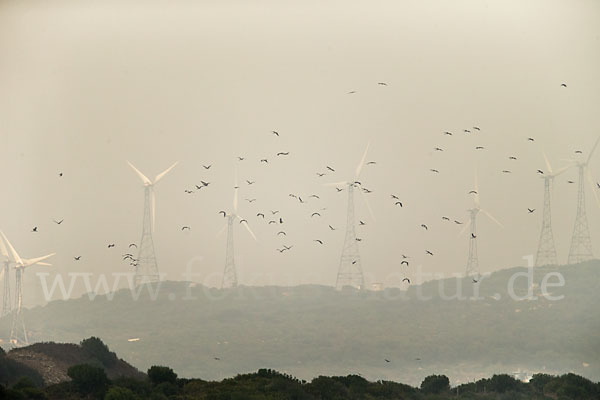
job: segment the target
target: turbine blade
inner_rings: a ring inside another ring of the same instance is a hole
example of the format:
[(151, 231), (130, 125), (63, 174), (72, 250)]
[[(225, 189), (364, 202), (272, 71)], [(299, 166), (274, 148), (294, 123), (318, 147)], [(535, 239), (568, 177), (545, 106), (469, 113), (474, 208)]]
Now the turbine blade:
[(24, 259), (23, 262), (23, 266), (25, 267), (37, 264), (41, 261), (42, 261), (56, 254), (57, 253), (53, 253), (40, 257), (29, 259)]
[(350, 182), (346, 181), (339, 181), (341, 182), (325, 183), (321, 185), (328, 186), (344, 186), (348, 184)]
[(550, 162), (549, 161), (544, 151), (542, 151), (543, 156), (546, 164), (547, 170), (551, 175), (553, 173)]
[(478, 180), (478, 172), (476, 167), (475, 172), (475, 188), (474, 190), (476, 191), (474, 200), (476, 207), (479, 207), (480, 203), (479, 193)]
[(599, 136), (596, 141), (591, 151), (590, 152), (588, 157), (586, 161), (586, 164), (589, 163), (590, 160), (597, 146), (600, 141), (600, 136)]
[(134, 166), (131, 162), (127, 161), (127, 162), (131, 168), (135, 171), (144, 183), (145, 184), (150, 185), (151, 183), (151, 181)]
[(366, 196), (363, 191), (360, 191), (362, 197), (366, 206), (373, 221), (377, 220), (376, 219), (374, 213)]
[(0, 251), (2, 255), (9, 259), (9, 255), (5, 244), (3, 240), (1, 238), (0, 240)]
[(590, 185), (592, 191), (596, 200), (597, 205), (600, 207), (600, 200), (598, 196), (596, 186), (593, 179), (592, 175), (589, 169), (590, 168), (586, 168), (588, 181)]
[(463, 228), (462, 228), (457, 236), (462, 236), (468, 227), (469, 228), (471, 225), (471, 220), (469, 217), (469, 222), (465, 224), (464, 224)]
[(156, 206), (155, 201), (155, 195), (154, 188), (151, 188), (152, 192), (151, 193), (151, 209), (152, 207), (151, 214), (151, 222), (152, 232), (154, 232), (155, 226), (155, 210)]
[[(258, 242), (258, 241), (255, 235), (251, 229), (250, 228), (247, 222), (244, 222), (243, 224), (246, 228), (252, 237), (253, 237), (256, 242)], [(239, 220), (243, 219), (241, 217), (236, 215), (236, 218)]]
[(215, 237), (219, 237), (224, 231), (226, 227), (227, 229), (227, 224), (228, 223), (224, 224), (222, 228), (218, 231)]
[(370, 141), (369, 141), (366, 147), (361, 160), (356, 169), (355, 174), (355, 179), (358, 179), (359, 176), (363, 166), (364, 166), (365, 161), (368, 150), (370, 146)]
[(504, 228), (504, 226), (493, 216), (487, 211), (483, 209), (480, 209), (480, 211), (484, 213), (487, 216), (493, 221), (501, 227)]
[(562, 168), (555, 172), (552, 176), (555, 177), (565, 172), (571, 168), (573, 167), (573, 165), (569, 165)]
[(22, 260), (12, 245), (6, 237), (4, 233), (1, 230), (0, 233), (5, 242), (8, 246), (11, 253), (13, 257), (15, 262), (18, 264), (22, 264), (23, 262)]
[(164, 171), (156, 176), (153, 183), (155, 184), (156, 183), (161, 179), (169, 172), (178, 164), (178, 161), (177, 161)]
[(238, 185), (237, 166), (235, 170), (234, 189), (234, 194), (233, 205), (234, 213), (238, 212), (237, 211), (238, 205)]

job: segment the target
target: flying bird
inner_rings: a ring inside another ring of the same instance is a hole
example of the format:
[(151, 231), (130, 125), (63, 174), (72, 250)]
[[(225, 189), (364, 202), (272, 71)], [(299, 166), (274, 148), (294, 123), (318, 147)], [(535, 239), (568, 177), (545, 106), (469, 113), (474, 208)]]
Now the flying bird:
[(247, 225), (247, 220), (245, 219), (241, 219), (239, 222), (240, 224), (245, 222)]
[(471, 233), (471, 238), (475, 239), (476, 237), (477, 236), (473, 233)]
[(132, 243), (131, 244), (130, 243), (128, 247), (130, 248), (133, 247), (137, 248), (137, 244), (133, 243)]
[(399, 201), (395, 202), (395, 205), (400, 205), (398, 206), (403, 207), (403, 203)]
[(280, 210), (271, 210), (272, 215), (274, 215), (280, 212), (278, 211)]
[(260, 162), (263, 162), (268, 164), (268, 160), (266, 159), (261, 159)]
[(114, 248), (115, 246), (114, 242), (113, 244), (108, 244), (107, 248)]
[(543, 174), (545, 173), (541, 170), (539, 169), (538, 168), (537, 173), (542, 174)]
[(407, 281), (410, 285), (410, 279), (406, 278), (405, 277), (402, 281), (402, 282)]
[(335, 171), (332, 167), (328, 166), (326, 166), (327, 169), (333, 172), (335, 172)]
[(226, 217), (226, 212), (224, 211), (220, 211), (218, 212), (223, 214), (223, 217)]
[(439, 170), (435, 169), (430, 169), (430, 171), (435, 173), (439, 173)]
[(405, 264), (405, 265), (409, 266), (409, 265), (408, 261), (404, 260), (401, 262), (401, 265)]
[(511, 173), (511, 171), (509, 170), (502, 170), (502, 173)]
[(582, 154), (582, 151), (580, 150), (575, 150), (575, 153), (578, 154)]
[(367, 165), (374, 165), (377, 163), (374, 161), (370, 161), (365, 164)]
[(534, 138), (530, 137), (528, 137), (527, 140), (533, 142), (534, 142)]
[(338, 188), (336, 187), (337, 192), (340, 192), (344, 190), (340, 188)]
[(391, 198), (394, 199), (399, 200), (399, 197), (393, 194), (391, 194)]
[(316, 174), (320, 177), (327, 175), (325, 173), (321, 173), (317, 172)]
[(264, 220), (265, 216), (263, 213), (257, 213), (256, 216), (259, 217), (259, 216), (263, 218)]
[(533, 213), (535, 210), (536, 209), (527, 208), (527, 209), (529, 213)]
[(562, 83), (561, 86), (561, 87), (565, 87), (566, 88), (567, 87), (566, 83)]
[(437, 151), (442, 152), (443, 150), (443, 149), (439, 147), (436, 147), (435, 146), (434, 151)]
[(336, 229), (330, 225), (328, 225), (331, 231), (332, 229), (332, 231)]
[(378, 85), (383, 86), (387, 86), (387, 83), (383, 82), (378, 82)]
[(351, 91), (346, 94), (353, 94), (357, 92), (355, 91)]
[(247, 184), (250, 185), (254, 184), (256, 182), (254, 181), (246, 180)]
[(192, 229), (188, 226), (183, 226), (181, 229), (182, 231), (186, 229), (188, 230)]
[(65, 219), (61, 219), (60, 221), (53, 220), (56, 224), (60, 225), (64, 220)]
[(450, 133), (452, 132), (446, 131), (442, 133), (445, 135), (451, 136), (454, 134)]
[(366, 225), (366, 223), (361, 220), (359, 220), (359, 225), (364, 226), (362, 225)]
[(478, 127), (476, 126), (475, 126), (472, 128), (478, 131), (482, 130)]
[(76, 261), (79, 261), (81, 258), (81, 256), (78, 256), (74, 257), (75, 262)]
[(61, 171), (58, 175), (60, 176), (58, 177), (62, 177), (63, 175), (63, 174)]
[(470, 193), (468, 194), (478, 194), (478, 192), (474, 190), (472, 190), (468, 192)]
[(427, 250), (426, 249), (426, 254), (433, 256), (433, 253), (431, 251)]
[(384, 359), (387, 364), (388, 362), (389, 364), (390, 360), (386, 359)]
[(254, 199), (244, 199), (250, 203), (254, 202), (255, 201), (256, 201), (255, 197)]
[(459, 224), (459, 225), (463, 223), (457, 220), (454, 220), (455, 224)]
[(246, 159), (243, 157), (238, 157), (240, 156), (237, 157), (239, 161), (242, 161)]
[(312, 217), (316, 215), (317, 216), (321, 216), (321, 214), (317, 212), (313, 212), (315, 213), (311, 214), (311, 218)]
[(278, 232), (277, 235), (283, 234), (281, 235), (287, 236), (286, 232), (282, 231)]
[(318, 196), (319, 195), (313, 194), (308, 197), (310, 198), (315, 198), (320, 199), (320, 197)]
[(322, 241), (317, 239), (318, 240), (312, 240), (316, 242), (317, 242), (322, 245), (324, 243)]
[(212, 164), (207, 166), (203, 165), (204, 168), (208, 170), (209, 169), (211, 168)]
[(36, 225), (34, 228), (33, 226), (32, 232), (38, 232), (38, 228)]
[(289, 152), (281, 152), (277, 153), (277, 156), (285, 156), (289, 155)]
[(276, 131), (272, 131), (272, 135), (273, 134), (279, 137), (280, 136), (278, 132)]
[(427, 225), (423, 224), (419, 225), (426, 230), (428, 230), (428, 229)]
[(482, 146), (476, 146), (475, 149), (477, 150), (481, 150), (485, 148)]
[(509, 156), (509, 159), (512, 160), (516, 160), (518, 159), (514, 156)]
[(450, 219), (448, 217), (444, 216), (442, 216), (442, 220), (444, 220), (449, 221)]

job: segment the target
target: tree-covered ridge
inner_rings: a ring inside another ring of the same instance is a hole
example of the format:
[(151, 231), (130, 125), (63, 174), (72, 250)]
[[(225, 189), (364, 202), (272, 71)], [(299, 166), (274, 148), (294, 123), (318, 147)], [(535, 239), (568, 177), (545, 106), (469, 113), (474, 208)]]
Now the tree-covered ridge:
[(200, 379), (181, 379), (170, 367), (154, 366), (149, 369), (145, 379), (121, 378), (109, 380), (103, 368), (87, 364), (71, 366), (68, 372), (71, 381), (39, 388), (28, 378), (23, 378), (9, 388), (0, 385), (0, 399), (37, 399), (60, 400), (96, 399), (113, 400), (169, 399), (192, 400), (242, 399), (259, 400), (378, 400), (395, 400), (399, 399), (416, 400), (472, 399), (489, 400), (519, 400), (534, 399), (539, 400), (570, 399), (577, 400), (598, 399), (600, 395), (600, 385), (574, 374), (555, 376), (544, 374), (537, 374), (527, 383), (518, 380), (507, 374), (501, 374), (451, 388), (447, 377), (443, 375), (434, 375), (426, 377), (418, 388), (400, 383), (385, 381), (370, 382), (358, 375), (330, 377), (320, 376), (308, 382), (268, 369), (260, 369), (256, 373), (242, 374), (220, 381), (207, 381)]
[[(528, 272), (524, 267), (497, 271), (477, 284), (482, 300), (474, 301), (441, 298), (453, 294), (458, 284), (462, 285), (465, 295), (472, 296), (475, 285), (469, 280), (444, 279), (411, 286), (406, 293), (390, 287), (382, 292), (339, 292), (330, 287), (310, 285), (291, 287), (241, 287), (226, 291), (178, 282), (164, 282), (155, 301), (144, 290), (138, 301), (133, 301), (128, 290), (118, 291), (111, 300), (99, 295), (92, 301), (86, 297), (65, 301), (57, 301), (26, 311), (27, 325), (37, 341), (78, 342), (89, 336), (100, 336), (116, 352), (142, 371), (156, 364), (169, 365), (183, 377), (202, 377), (209, 380), (217, 380), (266, 367), (309, 380), (321, 374), (344, 376), (358, 373), (370, 380), (401, 381), (416, 387), (428, 375), (445, 374), (453, 383), (475, 381), (502, 371), (542, 372), (557, 375), (572, 372), (595, 381), (600, 380), (600, 345), (598, 304), (600, 300), (600, 262), (596, 260), (578, 265), (535, 268), (533, 278), (535, 300), (513, 300), (507, 294), (507, 284), (514, 274)], [(551, 273), (560, 273), (565, 279), (564, 286), (550, 288), (552, 296), (564, 296), (563, 300), (551, 301), (541, 295), (542, 278)], [(530, 283), (521, 275), (514, 283), (515, 294), (525, 297)], [(5, 318), (0, 321), (0, 334), (9, 335), (10, 319)]]

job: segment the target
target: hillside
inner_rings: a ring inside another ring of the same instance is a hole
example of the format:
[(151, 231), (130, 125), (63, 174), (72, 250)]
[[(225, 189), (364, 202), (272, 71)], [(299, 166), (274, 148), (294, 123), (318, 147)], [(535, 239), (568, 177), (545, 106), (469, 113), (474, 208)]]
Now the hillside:
[(69, 381), (67, 370), (72, 366), (82, 364), (90, 364), (103, 368), (109, 378), (114, 379), (121, 377), (143, 379), (144, 374), (124, 361), (116, 357), (115, 353), (109, 352), (107, 348), (94, 338), (83, 341), (80, 345), (67, 343), (37, 343), (24, 347), (13, 349), (0, 357), (0, 369), (3, 383), (14, 383), (19, 377), (28, 376), (34, 383), (48, 385)]
[[(476, 285), (469, 280), (459, 280), (467, 297), (477, 286), (482, 300), (445, 300), (438, 290), (442, 284), (448, 297), (457, 287), (457, 279), (432, 281), (404, 292), (394, 289), (378, 292), (336, 291), (329, 287), (315, 286), (281, 287), (243, 287), (226, 291), (172, 282), (162, 283), (156, 302), (146, 294), (134, 302), (128, 289), (117, 292), (111, 301), (101, 295), (91, 302), (87, 297), (66, 301), (57, 301), (26, 311), (25, 318), (34, 340), (76, 342), (93, 335), (99, 337), (120, 355), (142, 370), (154, 364), (170, 365), (182, 376), (218, 379), (263, 368), (271, 368), (305, 379), (320, 375), (360, 374), (369, 379), (385, 379), (417, 384), (428, 374), (446, 374), (453, 383), (474, 380), (500, 372), (528, 371), (558, 373), (571, 371), (594, 380), (600, 379), (600, 316), (596, 306), (599, 302), (600, 262), (594, 261), (578, 265), (535, 269), (534, 283), (539, 285), (546, 274), (558, 271), (564, 278), (565, 286), (550, 288), (551, 295), (565, 297), (561, 300), (551, 302), (540, 295), (540, 287), (533, 286), (537, 300), (512, 300), (507, 293), (507, 284), (513, 274), (526, 271), (523, 267), (497, 271)], [(515, 294), (524, 295), (529, 287), (525, 278), (518, 278), (515, 283)], [(0, 319), (0, 334), (6, 335), (10, 321)], [(129, 342), (130, 337), (140, 341)]]

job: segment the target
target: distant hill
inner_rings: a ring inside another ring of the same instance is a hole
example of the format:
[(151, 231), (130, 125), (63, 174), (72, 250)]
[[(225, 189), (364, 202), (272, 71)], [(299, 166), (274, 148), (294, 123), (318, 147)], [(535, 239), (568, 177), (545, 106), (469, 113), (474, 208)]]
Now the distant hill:
[[(100, 295), (92, 301), (87, 297), (66, 301), (56, 301), (26, 311), (25, 318), (34, 340), (75, 342), (93, 335), (98, 336), (119, 354), (143, 371), (153, 364), (169, 365), (182, 376), (206, 379), (218, 379), (263, 368), (271, 368), (305, 379), (320, 375), (343, 375), (359, 373), (369, 379), (385, 379), (417, 384), (427, 375), (445, 373), (454, 383), (477, 379), (501, 372), (531, 371), (554, 373), (574, 372), (594, 380), (600, 380), (600, 314), (597, 309), (600, 302), (600, 261), (593, 261), (573, 266), (535, 268), (532, 291), (538, 300), (513, 300), (508, 295), (507, 284), (514, 274), (526, 272), (526, 268), (515, 268), (499, 271), (475, 284), (469, 279), (448, 279), (428, 282), (404, 292), (394, 289), (377, 292), (336, 291), (330, 287), (308, 285), (295, 287), (242, 287), (226, 291), (174, 282), (162, 282), (158, 298), (153, 302), (145, 291), (138, 301), (133, 301), (129, 290), (118, 291), (112, 300)], [(553, 296), (565, 296), (561, 301), (551, 301), (541, 296), (541, 280), (549, 273), (560, 273), (564, 278), (564, 286), (549, 289)], [(468, 297), (477, 287), (483, 300), (474, 301), (443, 298), (455, 292), (458, 283)], [(524, 277), (515, 280), (515, 293), (523, 297), (530, 286)], [(7, 336), (10, 323), (6, 318), (0, 321), (0, 336)], [(440, 285), (446, 290), (440, 295)]]
[(124, 361), (117, 358), (115, 354), (109, 351), (100, 344), (101, 342), (94, 338), (83, 341), (81, 345), (62, 343), (37, 343), (24, 347), (14, 349), (0, 356), (0, 370), (3, 383), (13, 384), (20, 377), (27, 376), (35, 383), (39, 385), (47, 385), (60, 383), (71, 380), (66, 373), (69, 367), (80, 364), (90, 364), (103, 368), (109, 378), (114, 379), (120, 377), (143, 379), (145, 375)]

